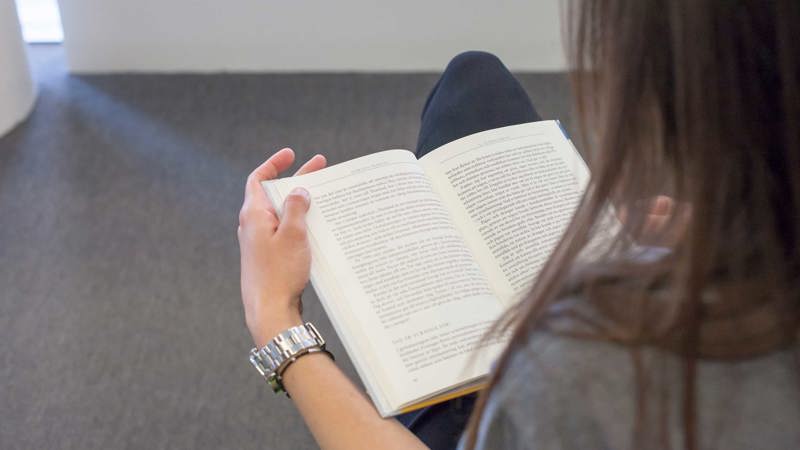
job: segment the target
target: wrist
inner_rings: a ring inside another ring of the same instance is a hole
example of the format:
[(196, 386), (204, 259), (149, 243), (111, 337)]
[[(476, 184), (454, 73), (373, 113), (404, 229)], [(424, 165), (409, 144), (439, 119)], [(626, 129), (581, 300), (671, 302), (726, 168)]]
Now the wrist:
[(251, 327), (251, 333), (255, 344), (257, 348), (262, 348), (272, 339), (280, 333), (290, 328), (303, 324), (302, 317), (298, 310), (282, 310), (266, 314), (263, 320), (259, 320), (257, 324)]
[(249, 358), (251, 363), (265, 379), (275, 393), (285, 392), (289, 396), (283, 382), (284, 375), (288, 369), (301, 359), (313, 358), (313, 354), (324, 353), (333, 360), (333, 355), (326, 348), (326, 342), (317, 329), (310, 322), (297, 326), (291, 327), (281, 332), (260, 349), (256, 348), (251, 349)]

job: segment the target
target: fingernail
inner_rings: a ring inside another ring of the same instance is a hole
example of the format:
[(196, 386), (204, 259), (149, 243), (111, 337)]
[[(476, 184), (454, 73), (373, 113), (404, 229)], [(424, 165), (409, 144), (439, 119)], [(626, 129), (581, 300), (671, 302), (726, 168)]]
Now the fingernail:
[(310, 197), (310, 196), (309, 192), (305, 189), (301, 187), (295, 187), (291, 192), (291, 194), (296, 195), (302, 196), (306, 201), (309, 201)]

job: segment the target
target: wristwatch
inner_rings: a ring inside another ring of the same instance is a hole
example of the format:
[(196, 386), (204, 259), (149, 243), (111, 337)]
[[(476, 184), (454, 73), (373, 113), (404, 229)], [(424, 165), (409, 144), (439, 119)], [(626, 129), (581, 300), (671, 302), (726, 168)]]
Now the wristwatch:
[(303, 325), (292, 327), (280, 333), (261, 349), (253, 348), (250, 352), (250, 361), (256, 369), (265, 379), (275, 393), (285, 392), (282, 381), (282, 375), (288, 366), (302, 356), (311, 353), (324, 352), (333, 359), (333, 355), (325, 348), (325, 341), (313, 324), (307, 322)]

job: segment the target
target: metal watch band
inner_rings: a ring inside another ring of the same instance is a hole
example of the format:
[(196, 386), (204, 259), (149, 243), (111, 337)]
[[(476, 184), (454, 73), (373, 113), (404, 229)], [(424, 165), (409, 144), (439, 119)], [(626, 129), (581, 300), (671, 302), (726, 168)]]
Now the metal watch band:
[(305, 354), (323, 352), (334, 358), (325, 348), (325, 341), (312, 323), (308, 322), (303, 325), (290, 328), (279, 334), (261, 349), (253, 348), (250, 353), (250, 361), (257, 370), (266, 380), (275, 393), (284, 392), (281, 376), (289, 365)]

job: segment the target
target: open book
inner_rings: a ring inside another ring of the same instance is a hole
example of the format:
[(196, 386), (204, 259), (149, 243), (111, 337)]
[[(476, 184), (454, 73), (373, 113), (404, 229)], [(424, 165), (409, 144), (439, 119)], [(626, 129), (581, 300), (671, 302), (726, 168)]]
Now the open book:
[(312, 194), (307, 220), (312, 255), (311, 282), (381, 416), (387, 417), (478, 390), (504, 344), (501, 339), (481, 340), (490, 325), (526, 292), (570, 220), (589, 177), (586, 166), (557, 121), (541, 121), (480, 132), (446, 144), (418, 160), (410, 150), (388, 150), (341, 163), (307, 175), (263, 182), (264, 187), (279, 215), (285, 198), (294, 187), (302, 186)]

